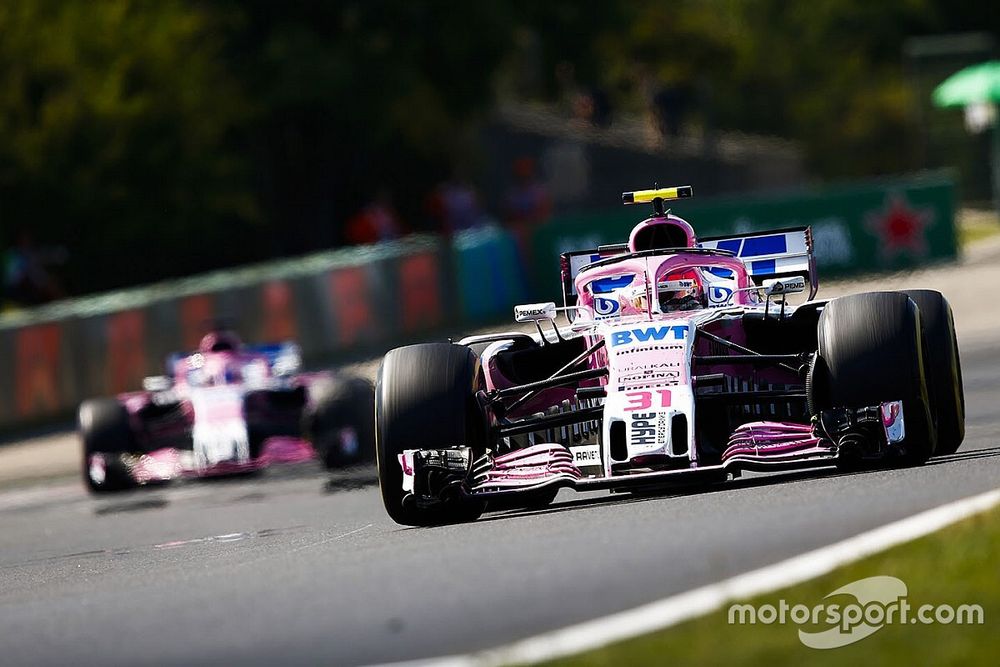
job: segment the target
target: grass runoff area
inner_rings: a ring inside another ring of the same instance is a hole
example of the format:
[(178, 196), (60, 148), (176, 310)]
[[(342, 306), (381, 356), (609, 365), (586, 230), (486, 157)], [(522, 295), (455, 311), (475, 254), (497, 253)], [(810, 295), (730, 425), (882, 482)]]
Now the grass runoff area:
[[(715, 612), (659, 632), (551, 663), (555, 665), (682, 665), (723, 664), (746, 665), (840, 665), (844, 664), (931, 665), (997, 665), (1000, 654), (1000, 575), (1000, 508), (995, 508), (933, 534), (870, 557), (803, 584), (736, 603), (753, 605), (759, 612), (765, 605), (790, 607), (856, 603), (856, 599), (850, 595), (825, 596), (850, 583), (878, 575), (894, 577), (906, 583), (909, 624), (900, 624), (895, 620), (853, 644), (827, 649), (809, 648), (799, 641), (799, 631), (816, 632), (834, 627), (828, 624), (762, 623), (760, 616), (756, 624), (730, 624), (729, 604)], [(961, 605), (981, 605), (983, 624), (925, 623), (912, 619), (925, 604), (935, 609), (926, 613), (931, 620), (946, 605), (957, 611)]]

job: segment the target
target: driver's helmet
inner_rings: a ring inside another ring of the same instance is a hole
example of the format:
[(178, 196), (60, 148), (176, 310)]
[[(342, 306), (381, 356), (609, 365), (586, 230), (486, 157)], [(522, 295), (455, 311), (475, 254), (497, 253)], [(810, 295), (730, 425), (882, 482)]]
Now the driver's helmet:
[(205, 353), (208, 352), (238, 351), (242, 346), (242, 342), (237, 334), (232, 331), (215, 331), (204, 336), (199, 345), (199, 352)]
[(657, 291), (661, 312), (670, 312), (703, 309), (707, 307), (703, 282), (696, 269), (687, 269), (682, 271), (675, 271), (665, 275), (657, 281)]

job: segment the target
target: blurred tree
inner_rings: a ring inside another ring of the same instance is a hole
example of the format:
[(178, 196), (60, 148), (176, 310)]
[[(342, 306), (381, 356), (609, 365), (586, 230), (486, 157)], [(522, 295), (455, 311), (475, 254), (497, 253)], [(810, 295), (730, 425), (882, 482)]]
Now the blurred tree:
[(411, 2), (406, 0), (329, 2), (251, 0), (228, 3), (229, 11), (242, 17), (227, 37), (236, 72), (262, 110), (253, 121), (253, 151), (261, 176), (267, 217), (276, 223), (273, 242), (286, 253), (340, 241), (337, 222), (347, 218), (374, 193), (377, 184), (387, 183), (405, 219), (418, 215), (422, 194), (448, 171), (455, 156), (468, 148), (467, 122), (492, 102), (492, 75), (512, 39), (510, 10), (498, 3)]
[[(800, 139), (820, 176), (854, 176), (903, 171), (912, 166), (910, 100), (901, 65), (901, 45), (906, 36), (969, 29), (1000, 31), (997, 4), (971, 0), (817, 0), (792, 4), (781, 0), (514, 0), (479, 3), (418, 0), (20, 0), (0, 4), (0, 240), (12, 226), (29, 223), (39, 243), (65, 243), (72, 254), (63, 280), (70, 292), (85, 292), (328, 246), (341, 240), (341, 225), (384, 184), (405, 222), (418, 229), (423, 195), (458, 163), (475, 162), (475, 121), (491, 108), (495, 92), (555, 100), (567, 86), (590, 91), (613, 108), (644, 109), (658, 86), (660, 104), (685, 106), (669, 120)], [(515, 66), (529, 70), (519, 78), (510, 74)]]
[(631, 69), (651, 72), (660, 85), (687, 91), (696, 120), (703, 125), (717, 122), (725, 128), (794, 138), (803, 141), (814, 169), (827, 176), (899, 172), (910, 166), (906, 144), (908, 102), (900, 68), (900, 49), (903, 39), (933, 15), (930, 0), (817, 0), (807, 3), (788, 3), (781, 0), (680, 0), (669, 5), (652, 0), (629, 3), (629, 29), (609, 56), (609, 75), (623, 77)]
[(849, 177), (902, 172), (915, 166), (910, 91), (902, 70), (902, 44), (908, 36), (952, 31), (987, 30), (1000, 35), (1000, 11), (997, 4), (965, 0), (819, 0), (791, 3), (780, 0), (678, 0), (667, 4), (654, 0), (637, 0), (624, 4), (629, 28), (614, 41), (603, 35), (594, 41), (607, 46), (605, 76), (619, 82), (635, 71), (651, 71), (659, 83), (696, 92), (695, 108), (702, 124), (717, 121), (723, 128), (795, 138), (803, 142), (813, 170), (823, 177)]
[(234, 134), (248, 118), (249, 106), (239, 84), (227, 73), (214, 32), (219, 24), (213, 13), (187, 3), (171, 0), (153, 3), (137, 1), (39, 0), (0, 4), (0, 149), (0, 202), (3, 225), (30, 224), (40, 241), (66, 241), (72, 253), (66, 283), (72, 292), (116, 286), (201, 269), (238, 258), (242, 249), (225, 241), (226, 235), (259, 219), (258, 207), (246, 184), (247, 162), (233, 147)]

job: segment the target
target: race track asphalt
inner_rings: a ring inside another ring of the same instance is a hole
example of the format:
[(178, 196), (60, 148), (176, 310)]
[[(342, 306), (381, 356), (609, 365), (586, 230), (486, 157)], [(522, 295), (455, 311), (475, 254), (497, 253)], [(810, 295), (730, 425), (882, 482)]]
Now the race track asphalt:
[(827, 470), (747, 477), (718, 487), (651, 498), (563, 492), (548, 510), (491, 512), (474, 524), (409, 530), (393, 524), (382, 510), (372, 469), (357, 470), (331, 478), (311, 466), (272, 471), (256, 477), (162, 487), (101, 499), (88, 497), (77, 482), (54, 482), (0, 493), (0, 663), (5, 665), (266, 664), (356, 664), (432, 657), (484, 648), (620, 610), (769, 564), (955, 499), (1000, 486), (1000, 341), (988, 332), (962, 347), (968, 414), (967, 440), (958, 453), (913, 469), (847, 474)]

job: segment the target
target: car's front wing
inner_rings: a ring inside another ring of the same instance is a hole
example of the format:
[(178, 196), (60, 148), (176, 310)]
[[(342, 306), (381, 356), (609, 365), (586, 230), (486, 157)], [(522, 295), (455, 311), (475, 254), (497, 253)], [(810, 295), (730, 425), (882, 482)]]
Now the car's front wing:
[[(545, 443), (495, 456), (490, 454), (473, 460), (470, 448), (439, 450), (407, 450), (398, 456), (403, 472), (403, 490), (425, 503), (443, 495), (446, 487), (450, 497), (457, 494), (485, 498), (528, 492), (555, 486), (584, 490), (631, 488), (718, 477), (728, 473), (738, 474), (741, 470), (775, 470), (830, 466), (847, 457), (876, 460), (901, 454), (905, 443), (905, 426), (901, 401), (892, 401), (868, 408), (827, 410), (810, 425), (776, 422), (756, 422), (742, 425), (733, 433), (719, 463), (711, 465), (692, 464), (689, 468), (627, 473), (605, 477), (585, 475), (574, 463), (569, 449), (558, 443)], [(853, 443), (862, 443), (863, 451), (853, 449)], [(848, 434), (864, 438), (843, 438)]]

